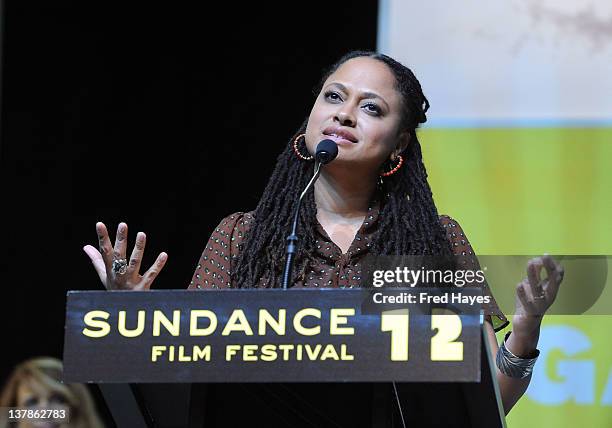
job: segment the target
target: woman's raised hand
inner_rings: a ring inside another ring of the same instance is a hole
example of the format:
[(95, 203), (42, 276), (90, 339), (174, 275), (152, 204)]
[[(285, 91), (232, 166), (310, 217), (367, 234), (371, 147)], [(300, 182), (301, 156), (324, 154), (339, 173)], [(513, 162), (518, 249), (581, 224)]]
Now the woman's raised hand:
[(160, 253), (152, 266), (143, 275), (139, 274), (146, 241), (146, 236), (142, 231), (137, 234), (135, 245), (128, 262), (126, 257), (128, 229), (127, 224), (119, 223), (115, 243), (113, 248), (106, 226), (99, 221), (96, 226), (99, 243), (99, 250), (90, 245), (86, 245), (83, 249), (90, 259), (100, 279), (107, 290), (148, 290), (166, 262), (168, 255), (164, 252)]
[[(522, 280), (516, 287), (516, 309), (515, 314), (519, 316), (542, 316), (555, 301), (559, 288), (564, 276), (564, 268), (549, 255), (545, 254), (544, 256), (534, 258), (528, 261), (527, 268), (527, 277)], [(544, 268), (547, 273), (547, 278), (541, 280), (540, 273)]]

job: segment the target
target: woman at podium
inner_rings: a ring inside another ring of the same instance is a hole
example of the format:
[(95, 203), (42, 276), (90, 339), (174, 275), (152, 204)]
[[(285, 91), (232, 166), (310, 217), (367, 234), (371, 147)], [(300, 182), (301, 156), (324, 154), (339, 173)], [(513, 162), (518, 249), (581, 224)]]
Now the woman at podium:
[[(233, 213), (222, 219), (207, 242), (188, 289), (199, 290), (233, 287), (279, 287), (285, 261), (286, 242), (298, 197), (313, 175), (315, 149), (320, 140), (332, 139), (338, 146), (337, 158), (323, 167), (314, 189), (305, 195), (298, 219), (300, 242), (290, 283), (294, 287), (361, 287), (363, 281), (362, 260), (367, 255), (410, 255), (473, 256), (474, 267), (478, 264), (468, 239), (458, 222), (450, 216), (439, 214), (432, 196), (416, 130), (425, 121), (429, 103), (412, 71), (386, 55), (369, 52), (352, 52), (340, 59), (322, 78), (319, 92), (308, 118), (289, 140), (281, 154), (261, 198), (253, 211)], [(526, 390), (538, 352), (536, 348), (542, 315), (554, 300), (564, 271), (549, 255), (530, 260), (527, 269), (527, 277), (517, 285), (516, 311), (513, 320), (513, 330), (499, 347), (494, 333), (509, 324), (493, 298), (484, 307), (488, 314), (486, 326), (498, 368), (497, 375), (506, 414)], [(139, 232), (131, 257), (127, 258), (127, 224), (120, 223), (113, 247), (104, 224), (98, 223), (99, 250), (90, 245), (84, 248), (107, 289), (148, 289), (168, 258), (163, 252), (144, 275), (139, 274), (146, 236)], [(548, 270), (548, 281), (539, 281), (540, 269)]]

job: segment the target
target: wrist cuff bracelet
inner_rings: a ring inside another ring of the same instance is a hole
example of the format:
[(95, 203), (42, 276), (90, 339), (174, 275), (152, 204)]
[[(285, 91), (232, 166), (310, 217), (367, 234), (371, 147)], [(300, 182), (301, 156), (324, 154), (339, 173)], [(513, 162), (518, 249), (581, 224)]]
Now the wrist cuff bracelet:
[(523, 378), (527, 377), (531, 374), (536, 361), (540, 353), (536, 348), (535, 352), (535, 356), (531, 358), (522, 358), (515, 355), (506, 348), (505, 343), (511, 332), (508, 332), (505, 336), (496, 356), (496, 365), (502, 373), (510, 377), (517, 378)]

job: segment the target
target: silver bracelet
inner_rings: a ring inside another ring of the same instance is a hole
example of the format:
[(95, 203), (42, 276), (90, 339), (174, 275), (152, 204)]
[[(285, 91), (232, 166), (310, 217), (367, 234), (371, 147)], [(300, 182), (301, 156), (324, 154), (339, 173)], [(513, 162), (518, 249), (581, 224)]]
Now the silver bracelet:
[(503, 374), (513, 378), (524, 378), (530, 376), (536, 361), (540, 353), (536, 348), (535, 352), (535, 356), (531, 358), (522, 358), (515, 355), (506, 348), (505, 343), (511, 332), (508, 332), (505, 336), (496, 356), (496, 365)]

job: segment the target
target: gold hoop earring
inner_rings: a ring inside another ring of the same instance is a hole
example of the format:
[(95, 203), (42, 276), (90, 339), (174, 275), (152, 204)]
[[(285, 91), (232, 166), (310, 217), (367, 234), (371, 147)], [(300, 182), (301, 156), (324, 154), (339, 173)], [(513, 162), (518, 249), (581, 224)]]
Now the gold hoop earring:
[(397, 165), (389, 171), (385, 172), (381, 172), (379, 175), (383, 177), (387, 177), (392, 175), (398, 171), (401, 167), (402, 166), (404, 161), (402, 156), (400, 155), (398, 155), (396, 159), (399, 159)]
[(299, 158), (306, 161), (314, 160), (314, 156), (310, 155), (311, 156), (305, 156), (301, 154), (298, 148), (298, 145), (300, 138), (304, 137), (305, 140), (305, 134), (299, 134), (295, 139), (293, 143), (293, 149), (295, 153), (298, 157)]

